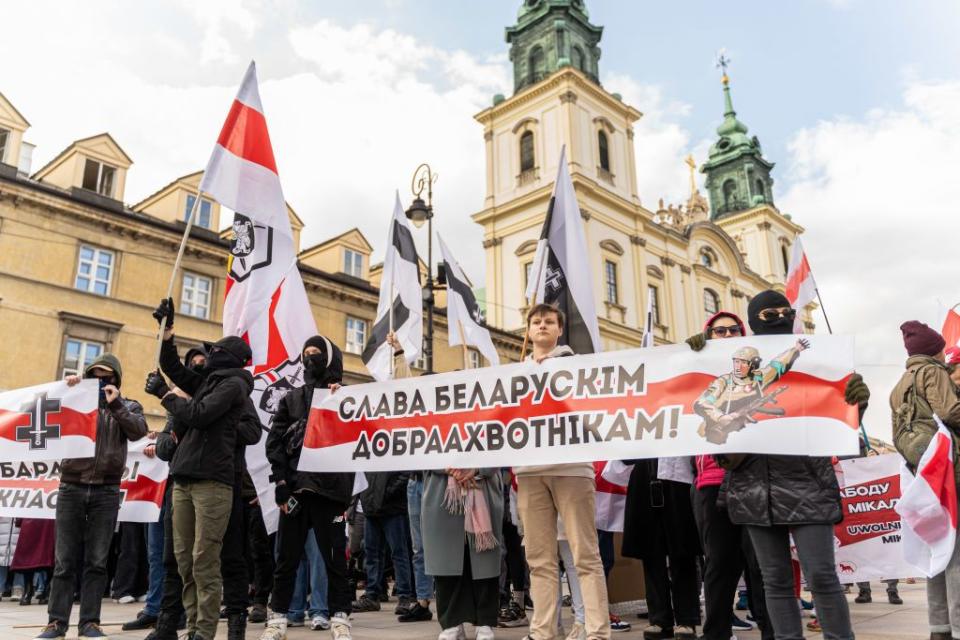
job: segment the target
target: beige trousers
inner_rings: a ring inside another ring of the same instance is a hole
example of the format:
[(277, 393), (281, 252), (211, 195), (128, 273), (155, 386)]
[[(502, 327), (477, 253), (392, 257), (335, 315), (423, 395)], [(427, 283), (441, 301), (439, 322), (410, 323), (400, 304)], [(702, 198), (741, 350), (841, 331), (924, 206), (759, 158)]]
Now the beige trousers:
[(519, 476), (518, 480), (518, 512), (523, 525), (525, 553), (530, 570), (531, 593), (534, 609), (530, 625), (530, 637), (534, 640), (553, 640), (557, 634), (559, 578), (557, 531), (557, 516), (562, 517), (582, 590), (585, 613), (585, 628), (588, 640), (608, 640), (610, 635), (608, 598), (595, 525), (595, 483), (593, 478), (555, 476)]

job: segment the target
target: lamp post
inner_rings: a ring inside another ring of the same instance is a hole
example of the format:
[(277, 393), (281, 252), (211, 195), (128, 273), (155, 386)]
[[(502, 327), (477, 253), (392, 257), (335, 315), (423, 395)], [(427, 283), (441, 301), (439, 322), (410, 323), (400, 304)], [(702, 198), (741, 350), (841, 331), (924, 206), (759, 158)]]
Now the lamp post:
[[(427, 309), (427, 335), (423, 349), (427, 373), (434, 373), (433, 360), (433, 341), (434, 325), (433, 321), (434, 291), (436, 287), (432, 275), (432, 220), (433, 216), (432, 201), (432, 187), (438, 178), (438, 174), (434, 173), (428, 164), (424, 163), (417, 167), (411, 183), (411, 188), (414, 198), (410, 207), (406, 210), (405, 215), (417, 228), (421, 228), (427, 222), (428, 240), (427, 281), (423, 296)], [(421, 198), (424, 190), (428, 193), (426, 202)]]

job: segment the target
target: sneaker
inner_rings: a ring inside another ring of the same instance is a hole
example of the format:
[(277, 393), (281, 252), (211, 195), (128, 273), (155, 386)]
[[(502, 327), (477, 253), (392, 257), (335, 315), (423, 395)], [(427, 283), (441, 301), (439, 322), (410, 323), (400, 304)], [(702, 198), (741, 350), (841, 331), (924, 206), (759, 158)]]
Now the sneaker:
[(286, 640), (287, 636), (287, 630), (288, 622), (285, 614), (274, 614), (267, 622), (266, 627), (259, 640)]
[(145, 611), (141, 610), (137, 615), (136, 619), (125, 623), (122, 626), (122, 630), (126, 631), (147, 629), (152, 628), (156, 625), (158, 618), (157, 616), (147, 614)]
[(381, 604), (378, 600), (371, 598), (366, 594), (364, 594), (357, 600), (352, 603), (352, 608), (354, 612), (369, 612), (380, 611), (381, 607)]
[(814, 619), (807, 623), (806, 626), (807, 629), (814, 632), (821, 632), (822, 630), (818, 619), (814, 618)]
[(78, 636), (78, 640), (87, 639), (91, 638), (101, 640), (107, 640), (108, 637), (99, 624), (91, 622), (84, 625), (79, 631)]
[(644, 640), (664, 640), (674, 638), (674, 632), (673, 628), (663, 628), (658, 625), (650, 625), (642, 631)]
[(325, 616), (321, 614), (317, 614), (311, 618), (310, 628), (313, 630), (326, 630), (330, 629), (331, 625), (330, 620)]
[(411, 622), (428, 621), (432, 619), (433, 615), (428, 605), (426, 608), (418, 602), (414, 602), (407, 612), (398, 617), (398, 622)]
[(895, 605), (902, 605), (903, 601), (899, 594), (897, 590), (892, 590), (887, 592), (888, 598), (888, 603)]
[(136, 602), (136, 598), (133, 596), (128, 594), (122, 596), (116, 600), (117, 603), (122, 604), (128, 604)]
[(448, 629), (443, 629), (438, 636), (438, 640), (466, 640), (466, 635), (462, 624)]
[(677, 640), (699, 640), (694, 626), (681, 625), (674, 628), (674, 638)]
[(859, 604), (870, 603), (872, 602), (872, 595), (870, 591), (860, 590), (859, 593), (854, 600), (854, 602)]
[(36, 636), (34, 640), (64, 640), (67, 629), (67, 625), (57, 622), (51, 622), (42, 630), (40, 634)]
[(585, 628), (583, 624), (575, 621), (571, 630), (566, 636), (565, 640), (586, 640), (586, 633)]
[(248, 619), (251, 623), (265, 623), (268, 617), (268, 612), (265, 604), (256, 603), (252, 605)]
[(732, 613), (731, 625), (731, 629), (735, 631), (748, 631), (753, 629), (757, 627), (757, 625), (747, 620), (740, 619), (739, 617)]
[(525, 610), (516, 601), (512, 601), (506, 606), (501, 608), (498, 618), (498, 627), (507, 628), (526, 626), (528, 622)]
[(814, 608), (814, 602), (805, 600), (802, 598), (799, 599), (801, 609), (804, 611), (812, 611)]
[(351, 624), (348, 615), (342, 612), (338, 612), (331, 620), (331, 627), (333, 640), (352, 640), (351, 631), (350, 632)]
[(495, 636), (494, 632), (492, 628), (488, 626), (481, 626), (476, 628), (476, 640), (494, 640)]
[(611, 631), (615, 631), (622, 632), (630, 631), (631, 627), (629, 623), (623, 621), (618, 615), (610, 613), (609, 616), (610, 623), (610, 627)]
[(403, 596), (398, 597), (398, 603), (394, 611), (394, 615), (403, 615), (407, 613), (411, 608), (413, 602), (410, 597)]
[(136, 598), (136, 601), (140, 603), (145, 603), (147, 599), (146, 593)]

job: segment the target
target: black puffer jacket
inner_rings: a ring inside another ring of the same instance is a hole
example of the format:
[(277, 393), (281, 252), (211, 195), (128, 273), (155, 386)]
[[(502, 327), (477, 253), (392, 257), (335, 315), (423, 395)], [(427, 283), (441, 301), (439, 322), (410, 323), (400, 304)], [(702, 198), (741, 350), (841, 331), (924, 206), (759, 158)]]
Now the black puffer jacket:
[(830, 459), (822, 457), (771, 455), (747, 455), (737, 467), (726, 474), (722, 491), (726, 496), (726, 507), (731, 521), (736, 524), (762, 526), (816, 524), (837, 524), (842, 518), (839, 485)]
[(326, 388), (331, 384), (342, 382), (343, 366), (342, 352), (332, 342), (326, 341), (330, 349), (329, 362), (325, 362), (325, 369), (318, 379), (314, 379), (309, 372), (305, 372), (305, 384), (288, 392), (279, 402), (278, 408), (271, 421), (270, 431), (266, 443), (266, 454), (271, 466), (271, 482), (286, 481), (292, 492), (309, 491), (343, 505), (345, 510), (351, 499), (354, 480), (354, 473), (325, 473), (303, 472), (297, 470), (303, 443), (303, 432), (290, 428), (306, 426), (298, 423), (308, 417), (315, 388)]
[(407, 513), (407, 484), (411, 474), (407, 472), (376, 472), (366, 474), (369, 485), (360, 497), (364, 515), (368, 517), (382, 517), (403, 514)]

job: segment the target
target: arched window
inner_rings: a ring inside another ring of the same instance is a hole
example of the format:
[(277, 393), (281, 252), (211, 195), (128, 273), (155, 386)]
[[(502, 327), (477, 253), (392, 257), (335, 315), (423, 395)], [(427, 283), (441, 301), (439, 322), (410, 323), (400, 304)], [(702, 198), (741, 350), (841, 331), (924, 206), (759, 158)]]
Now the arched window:
[(763, 180), (757, 177), (755, 184), (756, 194), (766, 198), (765, 186)]
[(527, 131), (520, 136), (520, 169), (521, 173), (534, 169), (535, 165), (534, 140), (533, 132)]
[(704, 289), (704, 309), (707, 315), (711, 316), (720, 310), (720, 300), (718, 294), (711, 289)]
[(571, 51), (571, 63), (573, 67), (581, 71), (586, 72), (585, 63), (585, 58), (582, 50), (578, 47), (574, 46)]
[(602, 130), (598, 132), (598, 143), (600, 168), (605, 171), (610, 171), (609, 148), (608, 139), (606, 133)]
[(722, 189), (725, 209), (733, 206), (736, 200), (736, 183), (734, 179), (730, 178), (725, 181)]
[(528, 79), (529, 83), (534, 83), (539, 81), (543, 78), (545, 61), (542, 47), (538, 45), (531, 50), (528, 59)]
[(785, 243), (781, 243), (781, 255), (783, 266), (784, 273), (785, 277), (789, 274), (789, 267), (790, 261), (788, 251), (788, 245)]

